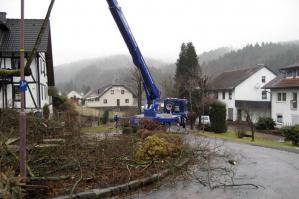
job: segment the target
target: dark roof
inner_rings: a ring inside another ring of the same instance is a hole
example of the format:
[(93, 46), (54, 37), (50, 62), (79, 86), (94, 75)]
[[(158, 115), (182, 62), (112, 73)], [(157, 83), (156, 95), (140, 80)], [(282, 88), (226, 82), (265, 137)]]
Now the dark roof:
[(280, 70), (284, 70), (291, 69), (299, 68), (299, 61), (296, 62), (296, 63), (286, 66), (280, 68)]
[(135, 95), (131, 90), (131, 89), (124, 85), (116, 84), (109, 84), (111, 85), (107, 85), (103, 87), (101, 87), (97, 89), (93, 89), (88, 92), (83, 98), (94, 97), (100, 97), (107, 91), (113, 87), (117, 87), (118, 86), (126, 88), (127, 90), (133, 94), (133, 98)]
[(280, 75), (265, 85), (263, 88), (267, 89), (271, 89), (288, 88), (299, 88), (299, 78), (286, 78), (282, 75)]
[[(1, 43), (0, 44), (0, 52), (19, 52), (20, 44), (20, 19), (7, 19), (5, 25), (7, 26), (8, 30), (4, 32), (3, 38)], [(43, 19), (25, 19), (24, 25), (24, 29), (25, 35), (24, 33), (25, 41), (25, 49), (26, 53), (31, 51), (33, 47), (40, 29), (43, 22)], [(43, 35), (41, 43), (39, 47), (38, 52), (46, 52), (47, 50), (48, 45), (49, 29), (50, 26), (49, 23)]]
[[(0, 54), (5, 55), (11, 56), (11, 53), (18, 53), (20, 48), (20, 19), (6, 19), (5, 17), (5, 21), (1, 20), (0, 26), (1, 30), (0, 35), (3, 38), (0, 41)], [(51, 86), (55, 86), (54, 75), (53, 63), (52, 50), (51, 39), (50, 26), (49, 22), (44, 33), (40, 44), (37, 52), (45, 52), (46, 58), (48, 85)], [(25, 52), (30, 53), (36, 41), (39, 32), (43, 23), (44, 19), (24, 19), (24, 32)]]
[(257, 66), (255, 67), (248, 68), (244, 69), (241, 69), (225, 72), (222, 73), (215, 78), (209, 83), (208, 88), (210, 90), (229, 90), (233, 89), (237, 86), (242, 82), (258, 71), (264, 67), (265, 66)]

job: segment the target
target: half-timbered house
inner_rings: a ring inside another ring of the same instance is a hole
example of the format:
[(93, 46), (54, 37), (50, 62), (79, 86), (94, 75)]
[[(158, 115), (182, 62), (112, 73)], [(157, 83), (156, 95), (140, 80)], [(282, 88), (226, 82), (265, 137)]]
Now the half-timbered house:
[[(0, 108), (20, 108), (20, 99), (19, 84), (20, 78), (17, 71), (19, 70), (20, 66), (19, 52), (20, 50), (20, 19), (12, 19), (6, 18), (6, 12), (0, 12)], [(25, 110), (41, 110), (45, 104), (51, 105), (51, 97), (48, 96), (48, 91), (49, 87), (54, 86), (54, 74), (52, 56), (51, 34), (50, 29), (50, 25), (48, 24), (40, 45), (33, 61), (30, 66), (30, 72), (26, 74), (26, 80), (28, 84), (25, 96)], [(44, 19), (25, 19), (24, 23), (25, 29), (25, 34), (24, 38), (25, 46), (25, 64), (33, 47)]]

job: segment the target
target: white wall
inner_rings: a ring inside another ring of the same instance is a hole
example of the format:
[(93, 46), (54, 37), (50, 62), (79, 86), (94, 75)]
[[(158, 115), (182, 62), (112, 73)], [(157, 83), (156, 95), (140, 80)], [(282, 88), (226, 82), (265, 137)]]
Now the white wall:
[[(116, 107), (117, 105), (117, 99), (121, 100), (120, 101), (120, 106), (136, 106), (135, 101), (131, 92), (124, 87), (120, 86), (113, 86), (113, 87), (105, 92), (99, 99), (100, 100), (95, 100), (95, 97), (93, 97), (93, 101), (89, 101), (87, 100), (91, 98), (87, 98), (85, 102), (87, 107)], [(129, 99), (129, 103), (126, 103), (125, 99)], [(114, 94), (111, 94), (111, 90), (114, 90)], [(124, 90), (124, 94), (121, 94), (121, 90)], [(107, 101), (107, 103), (104, 103), (104, 99), (108, 100)]]
[(67, 94), (67, 98), (70, 99), (74, 97), (74, 96), (78, 99), (82, 99), (82, 96), (78, 93), (76, 91), (72, 91)]
[[(262, 99), (262, 92), (266, 89), (262, 89), (263, 86), (275, 78), (276, 78), (276, 75), (274, 74), (266, 68), (262, 68), (254, 74), (244, 81), (242, 82), (232, 90), (232, 99), (229, 99), (229, 92), (227, 89), (225, 92), (225, 99), (222, 98), (222, 92), (224, 91), (218, 91), (218, 100), (225, 103), (226, 104), (227, 114), (227, 119), (228, 117), (228, 109), (231, 108), (233, 109), (233, 121), (237, 120), (238, 116), (237, 110), (239, 109), (235, 106), (235, 100), (254, 101), (270, 101), (270, 90), (266, 90), (267, 91), (267, 99)], [(253, 109), (252, 112), (252, 117), (253, 121), (257, 121), (258, 117), (261, 117), (270, 116), (270, 110), (265, 110)], [(262, 76), (266, 76), (265, 83), (262, 82), (262, 81)], [(243, 111), (242, 116), (244, 120), (244, 116), (245, 114)]]
[[(228, 119), (228, 109), (231, 108), (233, 109), (233, 120), (234, 122), (237, 118), (237, 113), (235, 105), (235, 92), (234, 90), (230, 91), (232, 92), (232, 97), (233, 98), (229, 99), (229, 91), (218, 91), (218, 100), (226, 104), (226, 109), (227, 111), (226, 110), (227, 117)], [(225, 92), (225, 99), (223, 99), (223, 97), (222, 93)]]
[[(299, 107), (296, 108), (298, 109), (293, 109), (292, 110), (290, 101), (293, 99), (293, 92), (296, 92), (298, 97), (297, 101), (299, 98), (299, 89), (281, 89), (279, 90), (272, 90), (272, 105), (271, 103), (272, 111), (272, 119), (277, 122), (277, 115), (280, 114), (283, 116), (283, 123), (277, 123), (278, 127), (283, 126), (287, 126), (292, 125), (299, 124), (299, 121), (294, 121), (292, 120), (296, 117), (299, 118)], [(286, 101), (277, 101), (277, 97), (278, 93), (286, 93)]]
[[(262, 69), (258, 71), (240, 84), (235, 88), (235, 100), (257, 101), (270, 101), (270, 90), (267, 90), (267, 99), (262, 99), (262, 91), (265, 89), (262, 89), (263, 86), (275, 78), (276, 78), (276, 75), (274, 74), (266, 68), (262, 68)], [(266, 80), (265, 83), (262, 83), (262, 76), (266, 76)]]

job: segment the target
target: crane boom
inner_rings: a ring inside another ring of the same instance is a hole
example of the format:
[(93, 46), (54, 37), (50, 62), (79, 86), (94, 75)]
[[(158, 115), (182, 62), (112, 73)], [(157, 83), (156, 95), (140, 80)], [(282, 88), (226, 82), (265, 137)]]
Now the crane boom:
[(158, 112), (158, 101), (160, 98), (160, 93), (147, 66), (145, 61), (139, 48), (134, 38), (129, 26), (121, 9), (118, 4), (117, 0), (106, 0), (109, 6), (110, 11), (127, 46), (129, 50), (132, 57), (134, 63), (139, 70), (143, 79), (143, 84), (144, 88), (147, 98), (147, 106), (144, 110), (144, 114), (138, 115), (132, 118), (134, 123), (138, 123), (138, 119), (139, 120), (143, 118), (154, 120), (159, 122), (163, 124), (179, 123), (183, 124), (187, 114), (187, 99), (168, 98), (164, 100), (164, 113), (160, 114)]
[(160, 93), (156, 85), (155, 84), (140, 50), (136, 42), (128, 24), (122, 11), (120, 6), (118, 4), (117, 0), (107, 0), (107, 2), (109, 6), (110, 11), (116, 23), (129, 50), (133, 60), (133, 62), (138, 69), (139, 69), (143, 79), (143, 83), (145, 91), (147, 97), (147, 101), (148, 107), (154, 103), (156, 101), (160, 99)]

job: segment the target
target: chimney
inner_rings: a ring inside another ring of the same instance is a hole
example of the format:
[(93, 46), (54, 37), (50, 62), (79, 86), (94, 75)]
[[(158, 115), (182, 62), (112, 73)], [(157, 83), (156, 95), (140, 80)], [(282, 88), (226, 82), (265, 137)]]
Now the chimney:
[(6, 24), (6, 14), (8, 13), (4, 12), (0, 12), (0, 22)]

